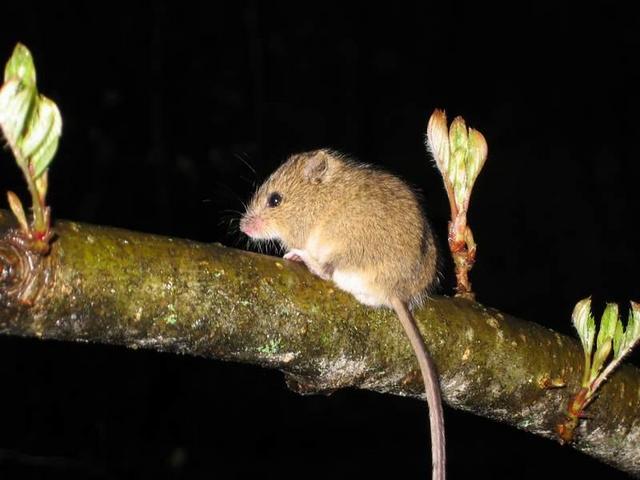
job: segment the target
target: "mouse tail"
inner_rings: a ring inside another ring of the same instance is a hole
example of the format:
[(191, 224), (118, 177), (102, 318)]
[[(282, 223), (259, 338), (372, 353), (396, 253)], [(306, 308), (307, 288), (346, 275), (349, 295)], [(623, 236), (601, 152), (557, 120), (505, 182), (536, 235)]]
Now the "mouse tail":
[(446, 459), (445, 452), (445, 440), (443, 411), (439, 383), (435, 365), (427, 349), (413, 316), (406, 303), (398, 299), (393, 299), (391, 304), (401, 323), (410, 342), (419, 364), (423, 379), (429, 411), (431, 444), (432, 450), (432, 480), (444, 480)]

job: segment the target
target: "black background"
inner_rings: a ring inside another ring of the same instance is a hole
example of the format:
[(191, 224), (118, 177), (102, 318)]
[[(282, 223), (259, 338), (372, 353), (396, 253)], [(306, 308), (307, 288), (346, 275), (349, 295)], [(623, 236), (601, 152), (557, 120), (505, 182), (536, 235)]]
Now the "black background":
[[(488, 138), (490, 157), (476, 185), (469, 218), (480, 250), (473, 278), (480, 302), (570, 334), (570, 314), (575, 302), (591, 293), (599, 311), (606, 301), (640, 300), (637, 270), (638, 172), (640, 24), (637, 16), (608, 3), (576, 9), (556, 3), (515, 7), (418, 2), (386, 4), (232, 2), (204, 4), (184, 1), (167, 3), (67, 2), (9, 4), (1, 6), (0, 57), (4, 63), (18, 40), (27, 44), (35, 58), (40, 90), (57, 102), (65, 120), (61, 145), (50, 173), (50, 202), (57, 217), (240, 246), (245, 243), (233, 224), (254, 186), (290, 153), (327, 145), (395, 171), (422, 188), (437, 233), (444, 238), (449, 209), (439, 176), (425, 155), (422, 136), (433, 108), (445, 108), (451, 117), (460, 114)], [(0, 478), (169, 478), (362, 478), (386, 475), (428, 478), (426, 407), (418, 401), (360, 391), (340, 391), (329, 397), (300, 397), (286, 390), (280, 373), (249, 366), (112, 347), (0, 337)], [(573, 450), (469, 414), (446, 409), (450, 478), (563, 478), (580, 475), (612, 479), (627, 477)], [(0, 153), (0, 188), (26, 193), (18, 171), (7, 150)]]

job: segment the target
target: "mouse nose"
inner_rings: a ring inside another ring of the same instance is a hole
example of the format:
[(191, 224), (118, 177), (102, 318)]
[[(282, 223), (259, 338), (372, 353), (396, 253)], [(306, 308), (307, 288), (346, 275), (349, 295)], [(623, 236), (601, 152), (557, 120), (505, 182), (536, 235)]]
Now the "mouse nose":
[(248, 236), (253, 237), (258, 235), (262, 229), (262, 222), (259, 218), (252, 215), (246, 215), (241, 218), (240, 224), (240, 230)]

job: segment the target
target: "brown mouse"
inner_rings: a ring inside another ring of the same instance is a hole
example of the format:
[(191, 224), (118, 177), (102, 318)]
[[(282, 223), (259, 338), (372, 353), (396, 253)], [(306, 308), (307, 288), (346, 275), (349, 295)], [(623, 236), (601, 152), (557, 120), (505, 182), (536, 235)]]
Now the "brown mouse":
[(420, 303), (437, 281), (437, 252), (432, 231), (415, 192), (401, 178), (369, 165), (355, 162), (338, 153), (325, 149), (292, 155), (257, 190), (240, 222), (240, 229), (254, 240), (279, 240), (287, 252), (283, 258), (304, 262), (310, 271), (324, 279), (331, 280), (340, 288), (353, 294), (360, 303), (372, 306), (386, 306), (395, 310), (410, 341), (422, 372), (430, 415), (433, 473), (433, 479), (445, 479), (445, 435), (440, 390), (435, 368), (413, 318), (409, 307)]

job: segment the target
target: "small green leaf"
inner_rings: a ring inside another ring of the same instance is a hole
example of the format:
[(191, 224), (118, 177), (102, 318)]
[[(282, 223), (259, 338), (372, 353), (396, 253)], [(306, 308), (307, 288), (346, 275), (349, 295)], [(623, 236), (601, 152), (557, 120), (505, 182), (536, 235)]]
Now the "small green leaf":
[(452, 122), (450, 126), (449, 132), (449, 136), (450, 148), (452, 152), (460, 151), (466, 152), (468, 143), (468, 136), (466, 124), (462, 116), (457, 116)]
[[(466, 168), (465, 159), (467, 154), (468, 142), (468, 137), (466, 125), (464, 119), (458, 115), (453, 121), (449, 130), (450, 156), (450, 161), (447, 174), (451, 182), (454, 186), (456, 194), (456, 201), (466, 183)], [(458, 201), (458, 206), (462, 203)]]
[(33, 176), (37, 179), (49, 166), (57, 150), (59, 139), (61, 134), (62, 124), (61, 116), (56, 104), (41, 94), (35, 112), (31, 119), (30, 126), (22, 145), (24, 153), (30, 160)]
[[(5, 68), (5, 83), (0, 89), (0, 128), (10, 147), (18, 165), (23, 172), (33, 201), (32, 206), (33, 218), (31, 230), (39, 238), (50, 238), (49, 210), (45, 203), (47, 183), (47, 170), (57, 150), (62, 124), (60, 112), (54, 102), (38, 93), (36, 85), (36, 73), (32, 56), (24, 45), (18, 44)], [(25, 213), (18, 208), (14, 198), (10, 197), (10, 204), (20, 224)]]
[(618, 358), (621, 352), (621, 346), (623, 345), (625, 336), (624, 333), (624, 329), (622, 323), (620, 319), (616, 322), (615, 331), (613, 337), (613, 344), (614, 358)]
[(5, 66), (4, 79), (5, 83), (14, 80), (18, 80), (21, 84), (30, 89), (35, 89), (36, 81), (36, 72), (32, 56), (29, 50), (22, 44), (18, 43), (14, 49), (11, 57)]
[(16, 79), (4, 84), (0, 90), (0, 128), (13, 151), (17, 161), (23, 165), (27, 162), (26, 158), (22, 153), (19, 147), (21, 137), (28, 123), (33, 107), (35, 95), (35, 90), (26, 88)]
[(427, 140), (428, 146), (433, 156), (437, 166), (445, 180), (448, 180), (448, 175), (447, 173), (450, 160), (449, 137), (446, 114), (444, 111), (436, 109), (431, 116), (427, 128)]
[(467, 179), (467, 173), (465, 161), (466, 151), (459, 150), (454, 154), (452, 156), (451, 166), (453, 170), (451, 173), (453, 176), (454, 191), (456, 203), (459, 209), (462, 209), (468, 196)]
[(614, 336), (616, 328), (616, 323), (619, 322), (618, 305), (615, 303), (608, 303), (603, 313), (597, 338), (597, 349), (600, 349), (602, 345), (609, 340), (612, 340)]
[(60, 113), (55, 103), (37, 92), (35, 69), (31, 55), (26, 47), (18, 43), (5, 69), (5, 83), (0, 91), (0, 127), (12, 149), (16, 159), (25, 173), (38, 178), (49, 165), (56, 151), (61, 132), (62, 122)]
[(593, 343), (595, 335), (595, 322), (591, 312), (591, 298), (589, 297), (578, 302), (575, 307), (572, 316), (572, 321), (577, 331), (583, 346), (586, 356), (590, 358), (593, 346)]
[(590, 381), (593, 381), (598, 375), (604, 363), (610, 355), (612, 348), (612, 340), (609, 336), (603, 343), (598, 346), (594, 355), (592, 366), (591, 365)]
[(470, 127), (469, 132), (469, 137), (467, 165), (467, 175), (469, 184), (469, 188), (471, 188), (484, 164), (486, 160), (488, 152), (488, 149), (486, 141), (483, 135), (478, 131)]
[(622, 356), (626, 355), (635, 345), (640, 339), (640, 305), (632, 301), (626, 329), (622, 343), (620, 347), (620, 351), (619, 355)]

